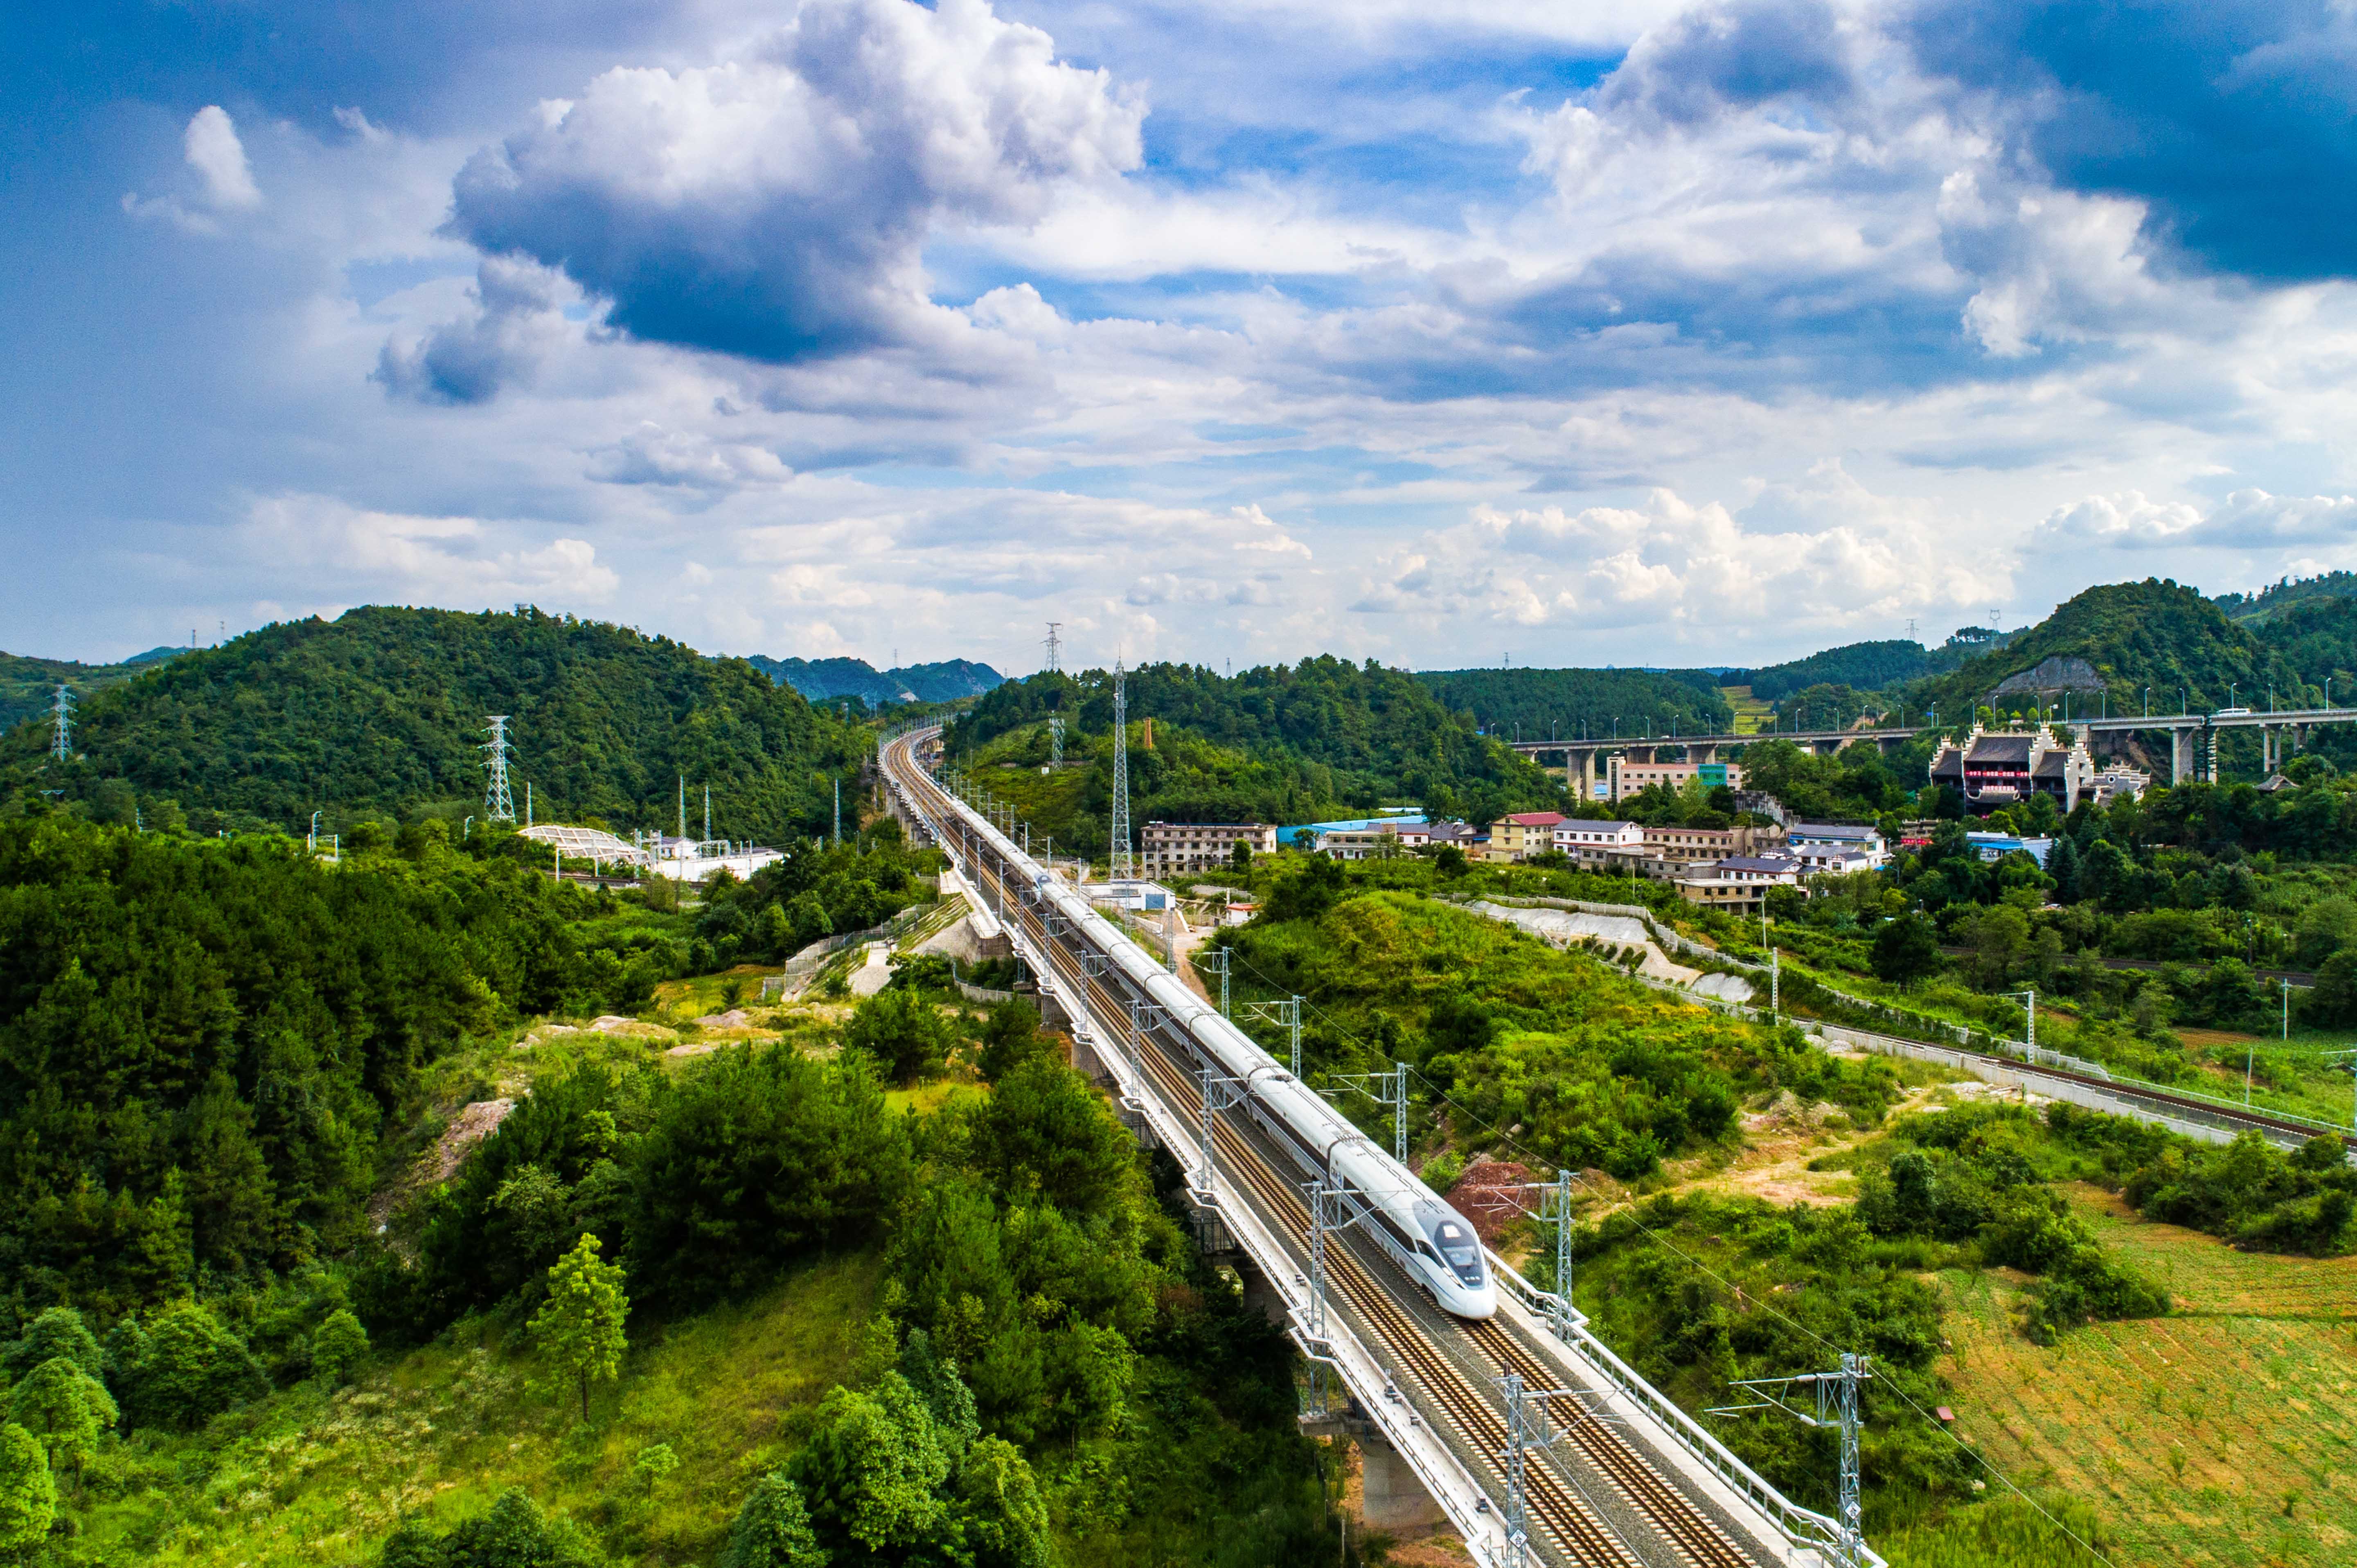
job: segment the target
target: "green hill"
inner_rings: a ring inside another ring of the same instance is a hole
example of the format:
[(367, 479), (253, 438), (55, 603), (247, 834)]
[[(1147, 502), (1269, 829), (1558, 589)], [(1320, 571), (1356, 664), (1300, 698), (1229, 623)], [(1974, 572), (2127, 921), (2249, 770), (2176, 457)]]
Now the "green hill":
[(1422, 671), (1416, 676), (1449, 711), (1470, 714), (1475, 723), (1494, 734), (1533, 739), (1611, 734), (1617, 718), (1620, 734), (1724, 732), (1733, 724), (1733, 711), (1718, 690), (1719, 678), (1701, 672), (1668, 673), (1630, 670), (1553, 669), (1525, 668)]
[(2357, 597), (2357, 572), (2335, 571), (2304, 578), (2287, 577), (2248, 594), (2232, 592), (2217, 596), (2213, 601), (2230, 618), (2239, 622), (2263, 623), (2293, 606), (2318, 601)]
[(2265, 708), (2271, 683), (2283, 705), (2319, 698), (2284, 651), (2229, 618), (2198, 591), (2171, 581), (2148, 580), (2088, 588), (1995, 651), (1972, 659), (1953, 673), (1918, 682), (1908, 693), (1909, 707), (1920, 713), (1935, 701), (1943, 714), (1961, 717), (1993, 702), (2000, 713), (2024, 712), (2040, 702), (2054, 707), (2067, 692), (2072, 712), (2126, 714), (2142, 712), (2148, 687), (2151, 712), (2205, 711), (2233, 703)]
[(1813, 686), (1846, 687), (1860, 691), (1872, 691), (1900, 684), (1942, 670), (1953, 669), (1963, 659), (1958, 644), (1936, 651), (1907, 639), (1846, 645), (1778, 665), (1727, 674), (1727, 682), (1749, 683), (1754, 698), (1772, 703)]
[(529, 787), (539, 821), (601, 818), (617, 828), (673, 826), (680, 777), (696, 795), (711, 785), (716, 833), (767, 841), (817, 830), (832, 811), (832, 780), (859, 766), (866, 740), (739, 660), (710, 660), (682, 644), (623, 628), (539, 613), (465, 613), (371, 606), (328, 622), (316, 618), (274, 625), (212, 650), (195, 650), (91, 695), (81, 707), (76, 761), (59, 768), (47, 759), (48, 728), (36, 721), (0, 737), (0, 780), (17, 789), (62, 789), (104, 816), (129, 820), (133, 800), (176, 801), (199, 827), (300, 832), (317, 810), (329, 829), (377, 815), (457, 817), (481, 811), (485, 715), (511, 714), (513, 788), (520, 813)]
[(48, 714), (56, 688), (61, 683), (70, 687), (77, 700), (85, 700), (100, 690), (122, 683), (150, 667), (189, 650), (162, 646), (116, 664), (100, 665), (0, 653), (0, 730), (10, 729), (27, 719)]
[[(1383, 804), (1415, 803), (1482, 821), (1500, 811), (1559, 805), (1562, 790), (1544, 772), (1449, 712), (1425, 683), (1405, 671), (1321, 657), (1290, 667), (1262, 667), (1224, 677), (1204, 667), (1154, 663), (1127, 673), (1134, 820), (1297, 822), (1360, 813)], [(1110, 795), (1111, 674), (1093, 670), (1079, 676), (1042, 673), (996, 687), (950, 727), (950, 754), (1034, 769), (1049, 761), (1048, 717), (1065, 716), (1067, 760), (1086, 763), (1079, 780), (1049, 780), (1069, 801), (1071, 844), (1083, 853), (1100, 853)], [(1146, 720), (1154, 724), (1154, 746), (1145, 746)]]

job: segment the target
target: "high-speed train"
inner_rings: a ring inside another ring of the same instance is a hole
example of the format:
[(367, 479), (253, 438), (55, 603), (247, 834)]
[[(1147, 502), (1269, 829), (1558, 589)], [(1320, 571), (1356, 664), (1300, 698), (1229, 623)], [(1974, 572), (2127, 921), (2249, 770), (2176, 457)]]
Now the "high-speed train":
[[(1041, 867), (980, 816), (952, 801), (960, 822), (942, 844), (955, 857), (963, 854), (965, 838), (984, 843), (1009, 874), (1001, 886), (1039, 913), (1066, 921), (1126, 983), (1127, 993), (1161, 1010), (1170, 1036), (1185, 1037), (1219, 1075), (1243, 1085), (1242, 1105), (1293, 1158), (1305, 1176), (1319, 1176), (1354, 1196), (1369, 1211), (1361, 1228), (1448, 1311), (1464, 1318), (1487, 1319), (1497, 1311), (1496, 1293), (1475, 1228), (1415, 1176), (1103, 918), (1080, 891)], [(910, 743), (931, 737), (920, 731)]]

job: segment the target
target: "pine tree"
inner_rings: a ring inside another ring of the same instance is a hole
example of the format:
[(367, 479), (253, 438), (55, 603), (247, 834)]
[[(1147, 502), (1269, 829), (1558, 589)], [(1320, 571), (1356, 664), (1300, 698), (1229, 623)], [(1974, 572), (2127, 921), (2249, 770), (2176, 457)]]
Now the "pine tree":
[(47, 1536), (55, 1519), (57, 1497), (55, 1483), (41, 1444), (20, 1425), (0, 1425), (0, 1553), (14, 1554), (35, 1545)]
[(818, 1545), (800, 1488), (784, 1473), (772, 1471), (758, 1481), (736, 1517), (726, 1546), (719, 1560), (719, 1568), (823, 1568), (828, 1556)]
[(548, 1270), (548, 1297), (529, 1326), (544, 1350), (577, 1382), (584, 1422), (588, 1417), (588, 1391), (591, 1381), (617, 1380), (627, 1342), (624, 1327), (630, 1307), (620, 1266), (600, 1261), (601, 1241), (593, 1234), (584, 1234), (574, 1249)]
[(69, 1463), (78, 1469), (95, 1450), (100, 1434), (113, 1427), (120, 1416), (115, 1402), (103, 1385), (62, 1355), (42, 1362), (17, 1385), (9, 1398), (8, 1417), (13, 1423), (35, 1434), (45, 1449), (52, 1471)]

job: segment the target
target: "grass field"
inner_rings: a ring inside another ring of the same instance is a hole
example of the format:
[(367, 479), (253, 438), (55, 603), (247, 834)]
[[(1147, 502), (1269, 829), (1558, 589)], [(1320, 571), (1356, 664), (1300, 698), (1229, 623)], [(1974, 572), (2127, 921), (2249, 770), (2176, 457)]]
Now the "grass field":
[[(640, 1330), (620, 1381), (592, 1395), (593, 1422), (580, 1425), (571, 1389), (540, 1387), (533, 1357), (468, 1337), (414, 1352), (332, 1396), (302, 1388), (231, 1415), (193, 1438), (135, 1441), (121, 1451), (120, 1498), (99, 1510), (81, 1543), (93, 1556), (195, 1568), (267, 1568), (365, 1563), (404, 1512), (423, 1511), (445, 1525), (486, 1506), (508, 1485), (522, 1485), (547, 1507), (597, 1519), (648, 1565), (710, 1562), (745, 1491), (791, 1447), (796, 1423), (852, 1366), (856, 1330), (872, 1314), (879, 1272), (873, 1259), (818, 1264), (773, 1292), (694, 1319), (677, 1331)], [(651, 1497), (628, 1501), (624, 1478), (641, 1448), (668, 1444), (681, 1464)]]
[(1757, 734), (1767, 726), (1771, 714), (1771, 705), (1755, 698), (1751, 686), (1718, 687), (1719, 694), (1728, 703), (1734, 714), (1733, 733), (1740, 735)]
[(2042, 1350), (2018, 1335), (2012, 1321), (2019, 1288), (2001, 1273), (1946, 1275), (1957, 1432), (2025, 1487), (2085, 1502), (2108, 1530), (2106, 1554), (2115, 1564), (2319, 1565), (2347, 1562), (2357, 1546), (2357, 1259), (2314, 1260), (2240, 1253), (2201, 1233), (2137, 1219), (2109, 1195), (2083, 1186), (2072, 1194), (2108, 1247), (2170, 1288), (2179, 1313), (2166, 1319), (2093, 1325)]

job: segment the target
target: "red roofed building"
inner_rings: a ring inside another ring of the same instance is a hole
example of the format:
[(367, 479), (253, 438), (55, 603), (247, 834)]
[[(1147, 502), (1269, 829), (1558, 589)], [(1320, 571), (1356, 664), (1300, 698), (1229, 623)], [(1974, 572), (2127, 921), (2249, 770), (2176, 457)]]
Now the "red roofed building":
[(1486, 858), (1492, 861), (1523, 861), (1537, 854), (1555, 848), (1555, 828), (1567, 819), (1555, 812), (1528, 812), (1510, 815), (1492, 823)]

